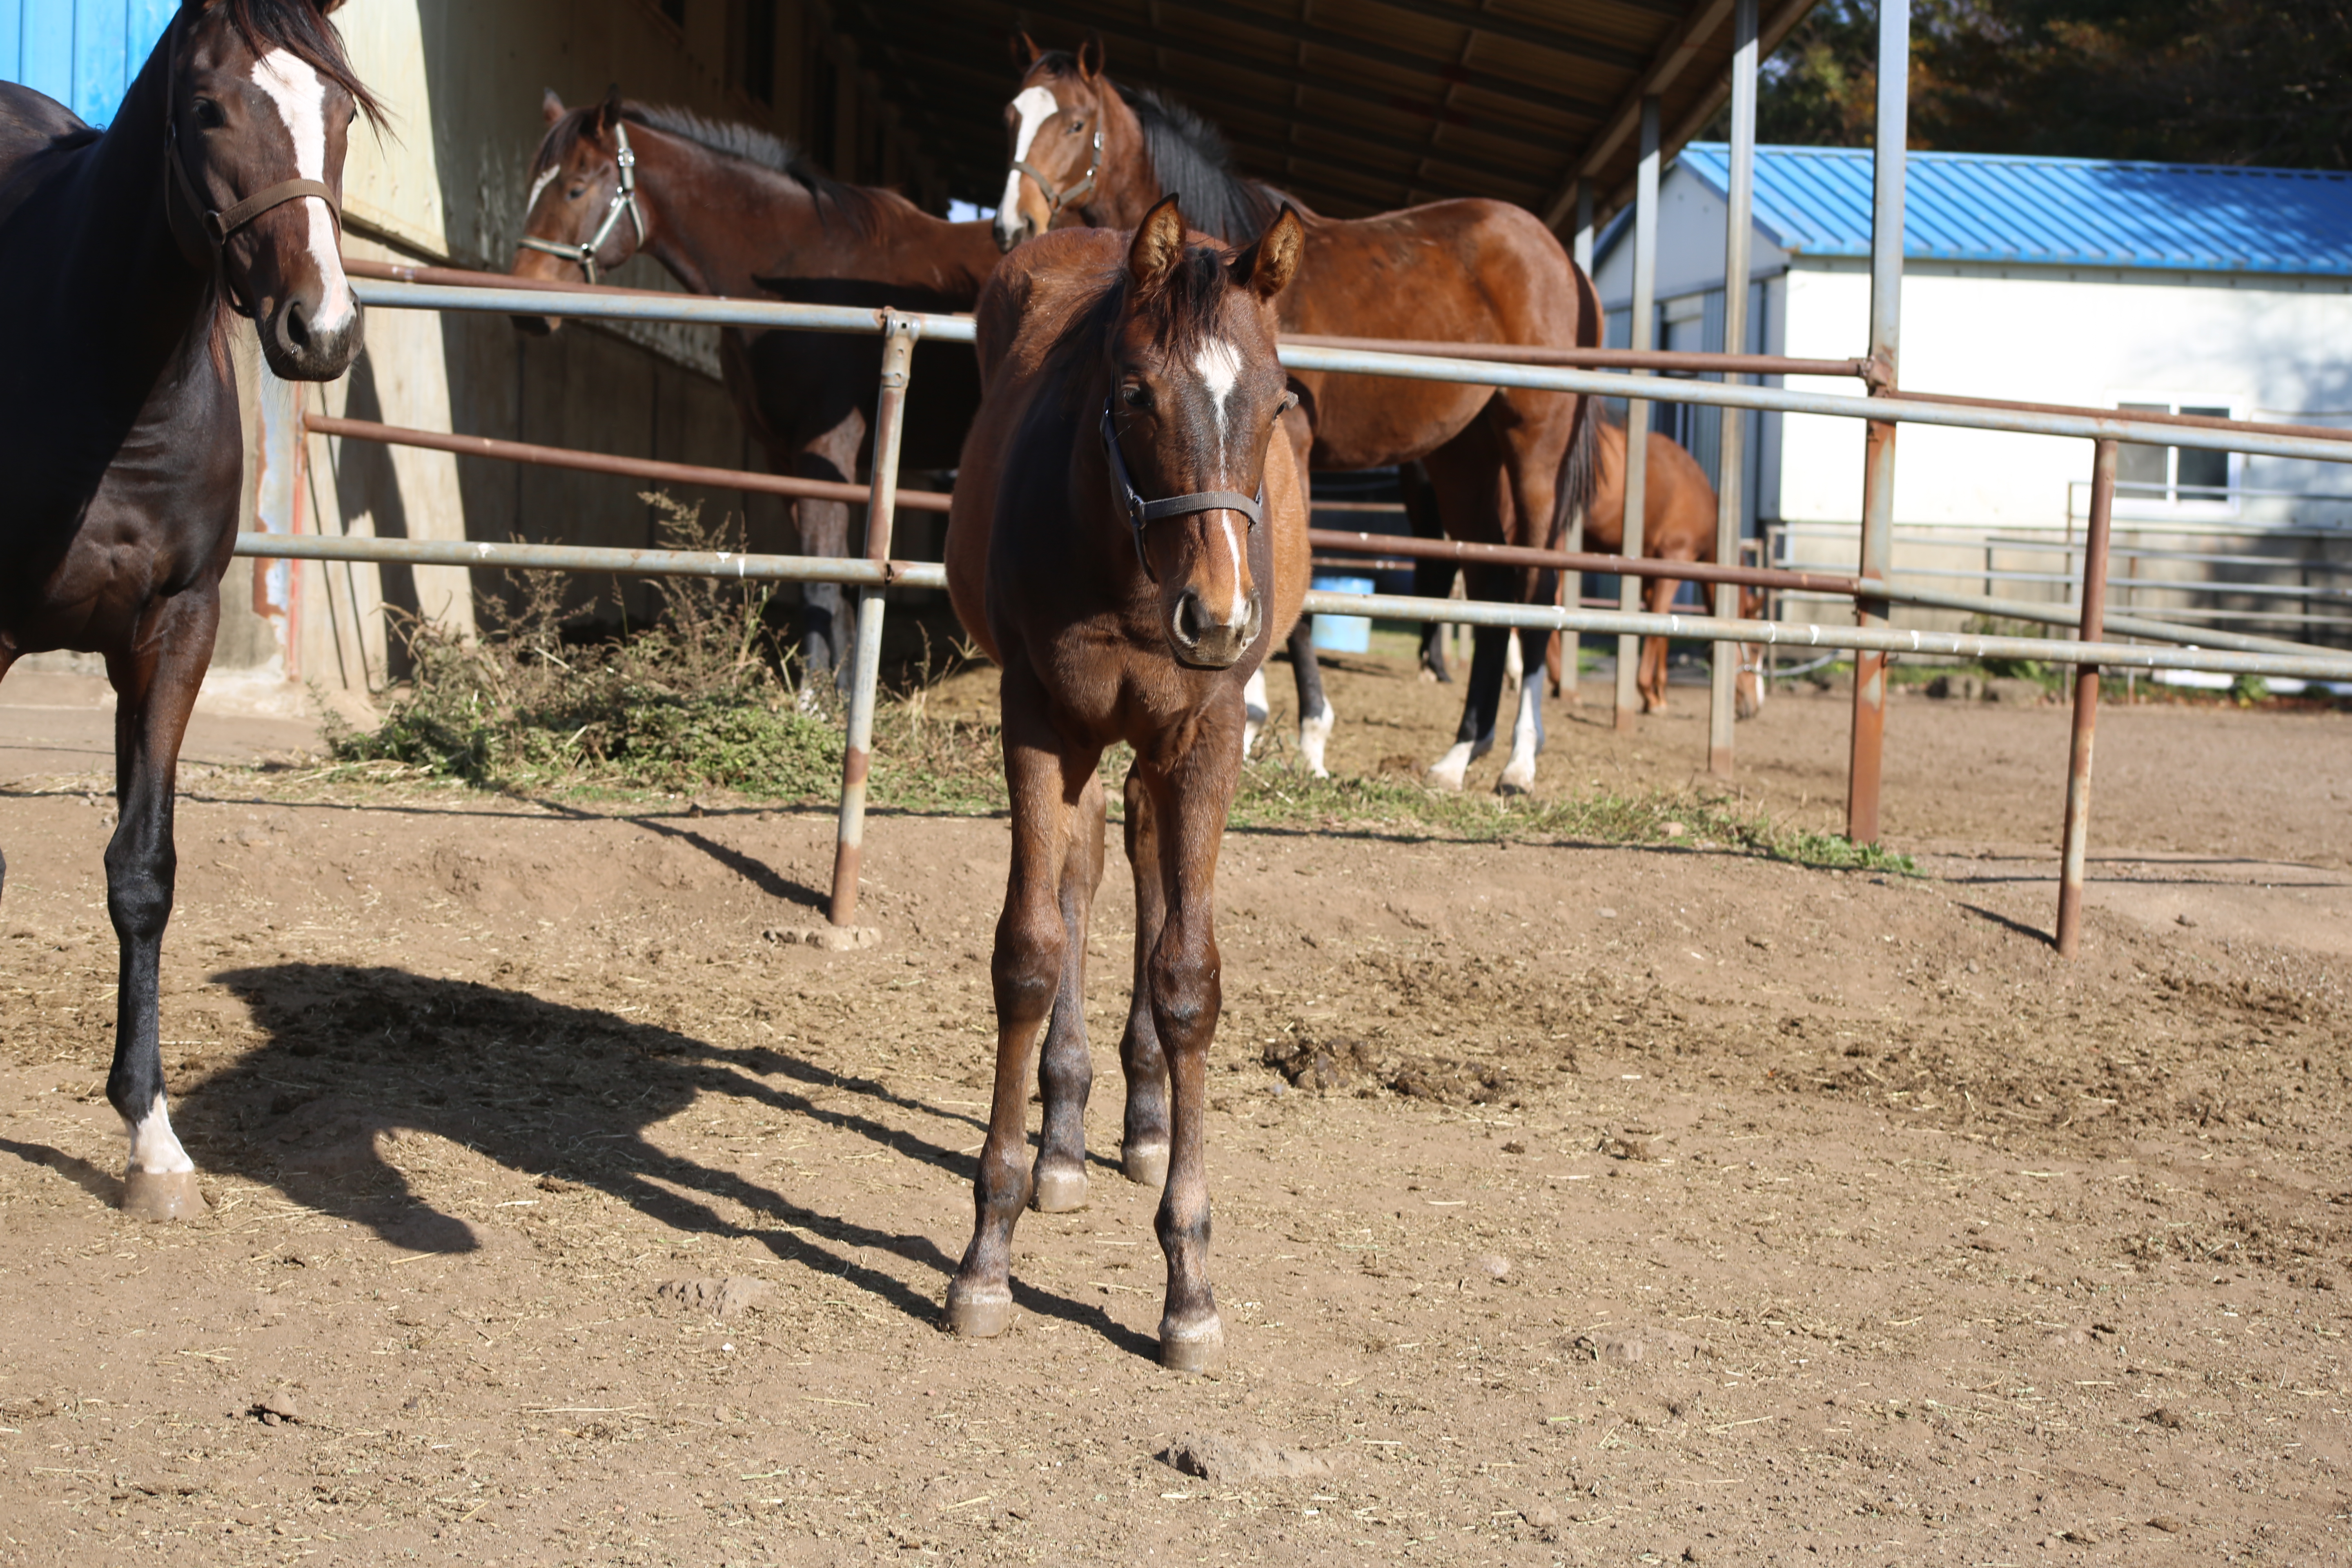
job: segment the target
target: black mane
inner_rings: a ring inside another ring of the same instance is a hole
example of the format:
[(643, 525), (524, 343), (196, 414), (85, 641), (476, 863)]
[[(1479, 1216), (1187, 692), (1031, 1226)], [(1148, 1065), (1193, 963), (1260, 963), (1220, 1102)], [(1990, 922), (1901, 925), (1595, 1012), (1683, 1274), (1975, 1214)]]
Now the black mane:
[(249, 49), (257, 57), (275, 47), (285, 48), (344, 89), (373, 123), (382, 123), (383, 107), (349, 66), (339, 32), (323, 16), (315, 0), (226, 0), (226, 9), (231, 24)]
[(1268, 186), (1233, 173), (1230, 150), (1218, 129), (1193, 111), (1151, 90), (1119, 89), (1141, 125), (1145, 148), (1163, 195), (1176, 194), (1188, 225), (1238, 247), (1251, 243), (1278, 216), (1284, 200)]
[[(621, 118), (677, 137), (725, 157), (752, 164), (795, 182), (808, 191), (822, 217), (829, 205), (861, 237), (871, 233), (877, 219), (894, 204), (905, 201), (894, 192), (840, 182), (814, 164), (790, 142), (765, 130), (739, 122), (715, 120), (687, 109), (624, 100)], [(560, 163), (583, 136), (601, 106), (593, 103), (569, 110), (548, 131), (530, 166), (533, 178)]]

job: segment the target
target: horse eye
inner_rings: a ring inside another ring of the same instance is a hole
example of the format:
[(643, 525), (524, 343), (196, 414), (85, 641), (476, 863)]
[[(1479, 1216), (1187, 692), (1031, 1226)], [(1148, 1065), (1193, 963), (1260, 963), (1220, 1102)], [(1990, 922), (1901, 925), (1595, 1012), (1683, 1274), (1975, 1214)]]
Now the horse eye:
[(1083, 131), (1085, 123), (1083, 118), (1073, 120), (1068, 129), (1070, 134), (1078, 134)]
[(194, 119), (200, 129), (218, 129), (226, 123), (225, 114), (217, 103), (208, 99), (199, 99), (195, 102), (194, 108)]
[(583, 184), (572, 187), (567, 195), (567, 199), (572, 201), (579, 201), (584, 195), (587, 187)]
[(1149, 389), (1141, 384), (1129, 384), (1121, 387), (1120, 395), (1121, 400), (1128, 407), (1139, 410), (1149, 407), (1151, 400)]

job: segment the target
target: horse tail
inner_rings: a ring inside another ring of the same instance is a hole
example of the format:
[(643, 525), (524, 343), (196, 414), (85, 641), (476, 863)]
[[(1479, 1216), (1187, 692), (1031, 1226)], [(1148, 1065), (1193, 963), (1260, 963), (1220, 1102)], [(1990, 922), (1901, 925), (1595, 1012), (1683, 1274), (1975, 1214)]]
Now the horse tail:
[[(1578, 395), (1570, 437), (1563, 457), (1556, 495), (1556, 514), (1552, 523), (1551, 548), (1565, 537), (1569, 521), (1588, 508), (1597, 492), (1600, 476), (1599, 426), (1601, 409), (1598, 399), (1590, 395)], [(1594, 285), (1585, 270), (1570, 260), (1570, 266), (1578, 293), (1577, 347), (1597, 347), (1601, 342), (1603, 318)]]

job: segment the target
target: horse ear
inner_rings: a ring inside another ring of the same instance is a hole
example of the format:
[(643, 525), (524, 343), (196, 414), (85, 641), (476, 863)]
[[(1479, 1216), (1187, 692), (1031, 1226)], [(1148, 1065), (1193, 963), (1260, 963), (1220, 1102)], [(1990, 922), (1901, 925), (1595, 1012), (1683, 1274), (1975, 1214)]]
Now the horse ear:
[(1011, 58), (1015, 69), (1025, 76), (1043, 52), (1025, 30), (1016, 30), (1012, 35), (1009, 41)]
[(1077, 54), (1078, 68), (1082, 77), (1091, 83), (1102, 76), (1106, 64), (1106, 48), (1101, 32), (1090, 28), (1087, 37), (1081, 43)]
[(344, 0), (313, 0), (314, 6), (321, 16), (331, 16), (344, 4)]
[(622, 117), (623, 100), (617, 83), (609, 85), (607, 94), (598, 108), (594, 130), (599, 137), (608, 134)]
[(542, 101), (543, 119), (548, 125), (552, 126), (562, 119), (567, 110), (562, 100), (555, 90), (551, 88), (545, 89)]
[(1303, 252), (1304, 226), (1295, 208), (1286, 204), (1281, 213), (1261, 237), (1237, 257), (1230, 268), (1236, 285), (1249, 289), (1261, 300), (1271, 300), (1292, 281)]
[(1155, 291), (1181, 259), (1184, 242), (1184, 223), (1174, 195), (1163, 197), (1146, 216), (1138, 228), (1129, 251), (1129, 270), (1138, 293)]

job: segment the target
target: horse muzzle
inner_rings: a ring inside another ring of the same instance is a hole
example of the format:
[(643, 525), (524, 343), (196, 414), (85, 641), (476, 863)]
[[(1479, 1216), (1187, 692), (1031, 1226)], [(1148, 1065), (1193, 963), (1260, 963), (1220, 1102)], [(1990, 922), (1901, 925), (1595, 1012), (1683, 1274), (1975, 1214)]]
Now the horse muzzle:
[(1026, 216), (1017, 212), (1000, 209), (993, 222), (993, 234), (1001, 252), (1008, 253), (1033, 235), (1032, 226)]
[(274, 375), (289, 381), (329, 381), (343, 374), (360, 352), (363, 340), (363, 307), (349, 294), (348, 285), (340, 309), (330, 311), (299, 289), (272, 303), (257, 317), (257, 334), (264, 357)]
[(1237, 663), (1255, 642), (1264, 619), (1259, 596), (1254, 593), (1244, 599), (1235, 616), (1230, 621), (1219, 620), (1197, 592), (1188, 589), (1179, 595), (1170, 616), (1168, 634), (1171, 648), (1180, 662), (1192, 668), (1213, 670), (1228, 669)]

